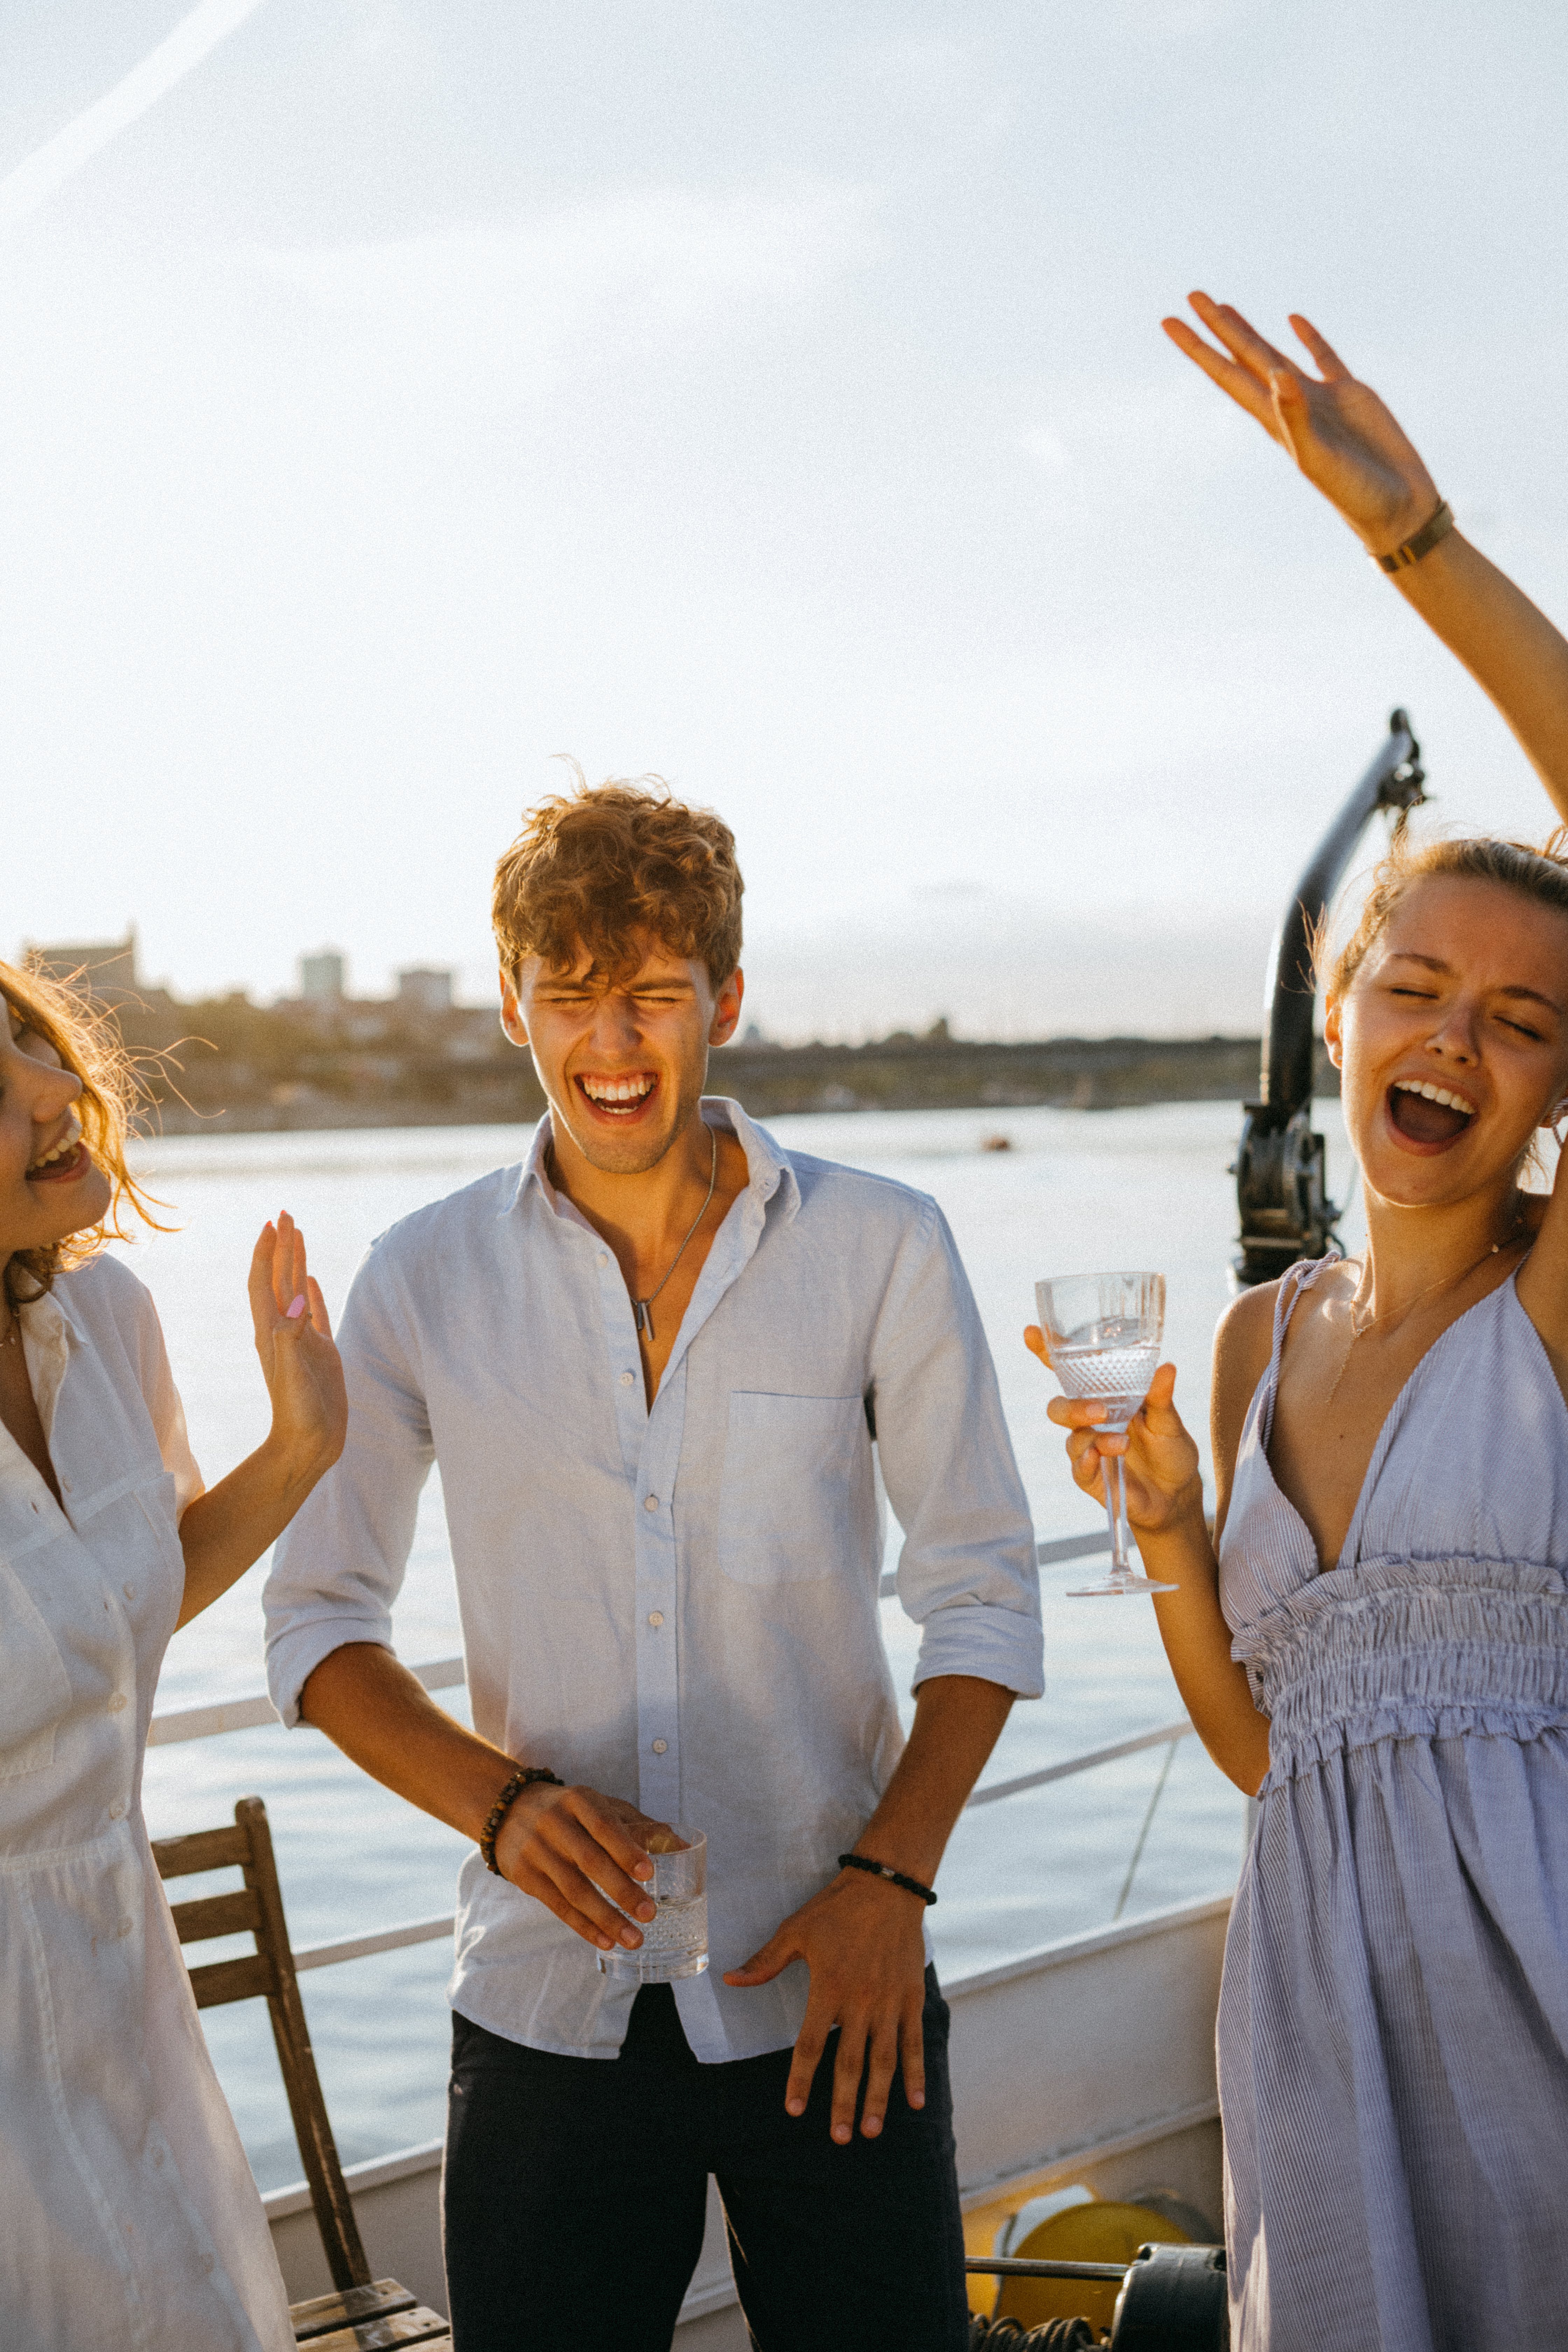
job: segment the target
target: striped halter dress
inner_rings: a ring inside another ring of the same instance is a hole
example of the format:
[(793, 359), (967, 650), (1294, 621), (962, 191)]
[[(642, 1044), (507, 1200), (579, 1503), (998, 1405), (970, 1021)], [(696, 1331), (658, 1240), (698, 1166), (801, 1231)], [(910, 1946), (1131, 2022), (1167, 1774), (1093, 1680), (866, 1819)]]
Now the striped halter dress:
[(1522, 2345), (1568, 2347), (1568, 2289), (1558, 2253), (1568, 2184), (1568, 1407), (1511, 1277), (1450, 1325), (1416, 1366), (1383, 1425), (1340, 1559), (1321, 1570), (1307, 1527), (1276, 1484), (1267, 1459), (1282, 1346), (1293, 1307), (1327, 1260), (1294, 1266), (1280, 1283), (1271, 1360), (1248, 1409), (1220, 1553), (1221, 1601), (1257, 1703), (1270, 1717), (1270, 1765), (1228, 1935), (1217, 2028), (1234, 2346), (1248, 2352), (1518, 2352)]

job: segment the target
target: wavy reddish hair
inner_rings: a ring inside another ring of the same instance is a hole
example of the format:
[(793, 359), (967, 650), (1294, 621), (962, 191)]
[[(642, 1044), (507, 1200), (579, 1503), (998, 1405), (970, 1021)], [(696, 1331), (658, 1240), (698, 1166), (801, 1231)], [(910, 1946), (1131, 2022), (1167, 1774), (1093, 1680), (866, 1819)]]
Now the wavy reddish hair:
[[(0, 994), (26, 1027), (54, 1048), (61, 1063), (82, 1085), (75, 1108), (90, 1156), (110, 1179), (112, 1195), (104, 1216), (96, 1225), (43, 1247), (14, 1253), (4, 1269), (4, 1288), (13, 1308), (47, 1292), (58, 1274), (89, 1262), (110, 1240), (134, 1237), (126, 1215), (154, 1231), (168, 1231), (151, 1213), (156, 1203), (132, 1175), (125, 1153), (145, 1097), (132, 1060), (121, 1042), (112, 1013), (71, 986), (36, 969), (22, 970), (0, 961)], [(24, 1297), (18, 1291), (18, 1274), (30, 1285)]]
[(741, 959), (742, 881), (731, 830), (713, 810), (679, 801), (662, 778), (613, 779), (591, 788), (577, 769), (574, 791), (545, 798), (525, 813), (524, 828), (497, 863), (491, 917), (503, 970), (513, 977), (523, 957), (536, 954), (555, 971), (567, 971), (585, 950), (596, 971), (619, 980), (638, 968), (648, 937), (676, 956), (702, 961), (716, 990), (733, 974)]

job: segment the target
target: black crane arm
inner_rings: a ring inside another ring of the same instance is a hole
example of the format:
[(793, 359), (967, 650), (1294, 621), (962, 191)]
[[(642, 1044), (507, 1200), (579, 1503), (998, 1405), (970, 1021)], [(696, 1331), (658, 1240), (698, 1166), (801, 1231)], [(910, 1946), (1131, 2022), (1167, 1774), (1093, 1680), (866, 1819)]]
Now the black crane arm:
[(1238, 1288), (1273, 1278), (1298, 1258), (1321, 1256), (1328, 1247), (1339, 1211), (1326, 1194), (1323, 1138), (1310, 1129), (1316, 989), (1312, 949), (1321, 924), (1373, 817), (1382, 809), (1405, 813), (1426, 799), (1419, 749), (1405, 711), (1397, 708), (1391, 716), (1388, 738), (1334, 818), (1300, 878), (1274, 941), (1266, 983), (1267, 1022), (1263, 1041), (1259, 1101), (1247, 1104), (1236, 1168), (1241, 1246), (1232, 1268)]

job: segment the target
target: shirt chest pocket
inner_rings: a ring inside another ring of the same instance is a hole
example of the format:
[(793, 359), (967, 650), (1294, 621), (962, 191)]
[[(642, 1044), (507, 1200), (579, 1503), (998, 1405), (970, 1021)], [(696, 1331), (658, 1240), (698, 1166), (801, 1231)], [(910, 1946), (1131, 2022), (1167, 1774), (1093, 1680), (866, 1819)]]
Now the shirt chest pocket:
[(861, 1396), (826, 1397), (735, 1391), (731, 1393), (719, 1512), (718, 1555), (721, 1571), (734, 1581), (758, 1587), (838, 1574), (876, 1549), (877, 1521), (869, 1434)]
[(0, 1561), (0, 1781), (47, 1768), (54, 1759), (56, 1727), (71, 1706), (71, 1688), (57, 1643), (16, 1570)]

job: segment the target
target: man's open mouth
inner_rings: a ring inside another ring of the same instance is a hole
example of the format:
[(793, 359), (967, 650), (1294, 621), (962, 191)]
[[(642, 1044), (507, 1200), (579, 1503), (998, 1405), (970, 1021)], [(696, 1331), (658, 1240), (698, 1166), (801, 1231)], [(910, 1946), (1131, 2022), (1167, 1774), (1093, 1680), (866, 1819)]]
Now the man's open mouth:
[(1388, 1090), (1387, 1099), (1390, 1120), (1397, 1132), (1408, 1140), (1429, 1149), (1450, 1144), (1468, 1129), (1475, 1115), (1476, 1106), (1461, 1094), (1437, 1086), (1434, 1081), (1396, 1081)]
[(620, 1076), (577, 1076), (574, 1084), (597, 1113), (613, 1118), (628, 1119), (640, 1113), (657, 1090), (658, 1080), (657, 1073), (639, 1072)]

